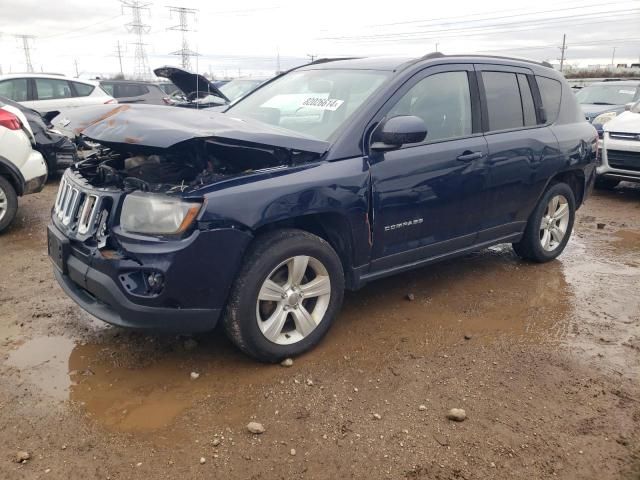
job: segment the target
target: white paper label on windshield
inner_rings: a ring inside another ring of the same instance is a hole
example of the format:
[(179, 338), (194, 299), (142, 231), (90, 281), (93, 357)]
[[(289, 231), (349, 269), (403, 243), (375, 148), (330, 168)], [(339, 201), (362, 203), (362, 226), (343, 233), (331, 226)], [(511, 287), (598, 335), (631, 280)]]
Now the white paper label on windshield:
[(308, 108), (317, 109), (321, 110), (334, 111), (338, 109), (344, 102), (343, 100), (326, 98), (314, 97), (308, 97), (302, 102), (301, 107)]
[(635, 91), (633, 90), (626, 90), (623, 89), (619, 90), (619, 93), (634, 95), (635, 93)]
[(342, 100), (328, 98), (328, 93), (314, 93), (312, 97), (308, 92), (303, 94), (280, 94), (273, 97), (260, 106), (263, 107), (276, 108), (282, 111), (291, 112), (295, 112), (301, 109), (308, 109), (328, 111), (335, 111), (345, 102)]

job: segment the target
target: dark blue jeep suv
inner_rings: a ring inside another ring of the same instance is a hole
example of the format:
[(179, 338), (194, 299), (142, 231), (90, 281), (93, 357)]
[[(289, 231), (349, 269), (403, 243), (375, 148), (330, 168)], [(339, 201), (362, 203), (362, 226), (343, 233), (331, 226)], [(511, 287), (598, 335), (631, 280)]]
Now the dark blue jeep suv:
[(319, 342), (339, 312), (345, 288), (356, 289), (372, 280), (508, 241), (522, 258), (545, 263), (561, 254), (570, 237), (576, 212), (594, 186), (597, 132), (585, 119), (565, 79), (546, 65), (507, 58), (432, 54), (416, 59), (389, 58), (322, 60), (293, 70), (266, 83), (223, 113), (177, 109), (146, 105), (108, 105), (74, 110), (68, 118), (69, 128), (99, 145), (96, 151), (64, 173), (48, 230), (49, 251), (58, 283), (81, 307), (106, 322), (127, 327), (192, 332), (213, 329), (219, 318), (234, 344), (257, 359), (270, 362), (303, 352)]

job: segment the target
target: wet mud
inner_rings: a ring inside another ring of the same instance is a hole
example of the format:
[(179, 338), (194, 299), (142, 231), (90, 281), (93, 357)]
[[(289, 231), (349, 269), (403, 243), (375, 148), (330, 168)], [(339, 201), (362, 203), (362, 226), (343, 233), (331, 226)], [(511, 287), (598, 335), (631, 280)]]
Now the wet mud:
[[(287, 367), (257, 364), (236, 351), (219, 330), (192, 338), (143, 334), (106, 326), (75, 307), (55, 283), (46, 254), (45, 227), (57, 184), (52, 180), (41, 195), (23, 198), (17, 223), (0, 238), (2, 258), (0, 281), (0, 440), (5, 456), (0, 458), (0, 478), (40, 478), (48, 468), (47, 478), (487, 478), (634, 478), (638, 475), (640, 407), (640, 189), (626, 184), (612, 192), (597, 192), (578, 213), (573, 239), (559, 260), (542, 265), (521, 262), (507, 244), (383, 280), (346, 295), (342, 312), (322, 344)], [(466, 408), (468, 419), (460, 425), (445, 419), (448, 408)], [(247, 433), (244, 426), (253, 419), (264, 424), (267, 431), (258, 437)], [(23, 465), (11, 461), (16, 450), (30, 450), (33, 458)]]

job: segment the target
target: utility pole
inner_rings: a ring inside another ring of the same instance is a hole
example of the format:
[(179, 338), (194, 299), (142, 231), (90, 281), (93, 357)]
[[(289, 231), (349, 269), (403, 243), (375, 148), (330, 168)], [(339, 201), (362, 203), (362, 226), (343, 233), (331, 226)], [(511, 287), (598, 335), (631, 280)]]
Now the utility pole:
[(122, 61), (122, 51), (119, 39), (117, 42), (116, 49), (116, 56), (118, 57), (120, 70), (120, 74), (124, 77)]
[(276, 75), (279, 75), (281, 72), (281, 67), (280, 56), (279, 47), (277, 50), (277, 62)]
[(76, 74), (76, 78), (79, 78), (79, 74), (78, 61), (77, 59), (74, 59), (74, 63)]
[(616, 48), (618, 48), (614, 46), (613, 48), (612, 57), (611, 61), (612, 69), (615, 69), (615, 56)]
[(31, 59), (30, 49), (31, 47), (30, 42), (36, 38), (32, 35), (14, 35), (22, 44), (22, 48), (24, 52), (25, 62), (27, 72), (34, 72), (34, 71)]
[(311, 63), (313, 63), (318, 56), (317, 54), (307, 54), (306, 56), (309, 58)]
[(560, 65), (560, 71), (562, 74), (565, 58), (565, 53), (567, 48), (566, 43), (566, 34), (563, 34), (563, 38), (562, 45), (560, 48), (561, 52)]
[(122, 10), (129, 9), (131, 14), (131, 22), (125, 25), (128, 31), (134, 35), (136, 41), (132, 43), (135, 47), (135, 52), (134, 77), (138, 79), (145, 79), (151, 77), (151, 74), (145, 49), (144, 37), (150, 30), (150, 25), (142, 23), (142, 12), (149, 9), (150, 3), (141, 3), (140, 0), (120, 0), (122, 6)]
[(192, 15), (195, 21), (197, 11), (199, 10), (190, 8), (172, 6), (168, 6), (170, 14), (177, 13), (179, 18), (179, 25), (174, 26), (169, 28), (169, 30), (176, 30), (182, 32), (182, 48), (176, 52), (172, 52), (171, 55), (181, 55), (181, 67), (189, 71), (191, 68), (190, 61), (190, 57), (199, 55), (197, 53), (189, 49), (187, 38), (187, 32), (192, 30), (188, 27), (189, 20), (189, 16)]
[(435, 45), (435, 52), (439, 52), (438, 46), (439, 48), (439, 42), (436, 42)]

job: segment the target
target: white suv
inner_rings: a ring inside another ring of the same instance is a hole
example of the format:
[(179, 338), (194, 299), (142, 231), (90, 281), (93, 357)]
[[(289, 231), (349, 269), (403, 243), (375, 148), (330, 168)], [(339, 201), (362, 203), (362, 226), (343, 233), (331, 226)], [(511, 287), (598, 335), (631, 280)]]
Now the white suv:
[(7, 228), (16, 215), (18, 203), (18, 197), (26, 194), (39, 192), (43, 187), (47, 178), (47, 168), (46, 163), (41, 153), (33, 149), (34, 141), (33, 133), (26, 119), (21, 111), (14, 107), (0, 102), (0, 232)]
[(0, 96), (19, 102), (28, 107), (43, 113), (77, 107), (110, 103), (118, 103), (115, 99), (106, 93), (97, 83), (58, 75), (31, 73), (0, 75)]
[(601, 153), (601, 164), (597, 170), (598, 176), (596, 180), (596, 186), (603, 188), (613, 188), (621, 181), (640, 182), (640, 101), (624, 112), (605, 124), (604, 129), (603, 143)]

